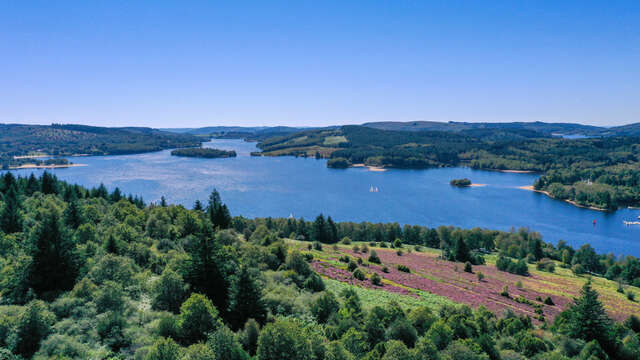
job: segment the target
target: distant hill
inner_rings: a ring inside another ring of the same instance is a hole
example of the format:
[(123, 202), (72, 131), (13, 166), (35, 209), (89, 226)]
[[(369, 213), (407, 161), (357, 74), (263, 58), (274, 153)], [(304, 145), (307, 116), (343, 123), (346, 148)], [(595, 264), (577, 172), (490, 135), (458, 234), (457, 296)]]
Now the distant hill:
[(210, 127), (192, 128), (165, 128), (160, 130), (169, 132), (180, 133), (184, 133), (194, 135), (208, 135), (232, 133), (268, 134), (281, 133), (292, 133), (304, 130), (316, 129), (309, 127), (299, 127), (277, 126), (269, 127), (265, 126), (255, 127), (229, 126), (208, 126)]
[(146, 127), (132, 127), (112, 128), (81, 125), (64, 125), (60, 124), (38, 125), (0, 124), (0, 157), (9, 157), (37, 153), (41, 153), (59, 156), (67, 156), (75, 154), (105, 155), (110, 154), (127, 154), (154, 151), (171, 148), (195, 146), (199, 146), (201, 142), (197, 137), (187, 134), (179, 134)]
[(609, 132), (612, 130), (607, 128), (587, 125), (567, 123), (522, 122), (496, 123), (444, 122), (421, 121), (415, 121), (411, 122), (372, 122), (363, 124), (363, 126), (384, 130), (407, 131), (440, 131), (459, 132), (467, 130), (483, 129), (506, 130), (526, 130), (535, 131), (547, 135), (558, 134), (569, 135), (578, 134), (590, 136), (599, 136)]

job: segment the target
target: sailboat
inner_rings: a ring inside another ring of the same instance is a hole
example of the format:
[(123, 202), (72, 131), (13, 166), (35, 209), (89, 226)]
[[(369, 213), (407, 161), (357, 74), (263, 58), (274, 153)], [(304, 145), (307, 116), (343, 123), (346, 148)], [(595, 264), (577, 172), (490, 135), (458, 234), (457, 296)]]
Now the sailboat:
[(369, 191), (372, 192), (374, 192), (374, 187), (372, 186), (371, 185)]

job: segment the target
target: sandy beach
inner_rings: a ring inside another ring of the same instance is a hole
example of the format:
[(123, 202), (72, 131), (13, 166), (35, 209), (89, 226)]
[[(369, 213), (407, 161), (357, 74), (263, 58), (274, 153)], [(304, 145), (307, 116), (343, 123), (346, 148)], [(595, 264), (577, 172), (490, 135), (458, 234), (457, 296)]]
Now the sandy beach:
[(473, 183), (468, 186), (470, 187), (482, 187), (487, 186), (487, 184)]
[(368, 166), (362, 163), (356, 163), (358, 164), (353, 164), (349, 167), (360, 168), (366, 167), (369, 171), (378, 172), (382, 172), (387, 171), (387, 169), (383, 167), (373, 166)]

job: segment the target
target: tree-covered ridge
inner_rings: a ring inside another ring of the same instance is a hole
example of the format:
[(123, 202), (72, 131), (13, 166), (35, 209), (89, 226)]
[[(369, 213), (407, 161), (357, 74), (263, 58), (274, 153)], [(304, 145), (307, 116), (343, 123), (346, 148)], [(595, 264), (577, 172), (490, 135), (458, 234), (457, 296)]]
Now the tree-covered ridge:
[(235, 157), (237, 156), (236, 152), (232, 150), (230, 151), (218, 149), (210, 148), (184, 148), (180, 149), (176, 149), (171, 151), (172, 156), (190, 157), (209, 158), (222, 158)]
[[(337, 130), (308, 131), (269, 139), (259, 144), (263, 155), (294, 155), (328, 157), (328, 167), (345, 168), (355, 164), (401, 168), (421, 168), (455, 166), (467, 166), (478, 169), (535, 171), (544, 174), (535, 184), (537, 190), (542, 190), (557, 198), (572, 200), (578, 204), (606, 209), (614, 209), (620, 206), (639, 206), (640, 200), (640, 138), (623, 136), (576, 139), (553, 138), (529, 129), (513, 128), (482, 128), (457, 131), (396, 131), (382, 130), (361, 126), (345, 126)], [(346, 140), (332, 146), (327, 144), (327, 138), (342, 136)]]
[(31, 159), (14, 159), (14, 157), (35, 154), (44, 154), (56, 156), (68, 156), (76, 154), (103, 155), (127, 154), (154, 151), (170, 148), (195, 146), (199, 146), (202, 141), (191, 135), (170, 133), (149, 128), (109, 128), (78, 125), (65, 125), (53, 124), (48, 126), (40, 125), (28, 125), (0, 124), (0, 166), (18, 165), (26, 162), (33, 163)]
[[(346, 285), (338, 292), (327, 291), (325, 281), (312, 269), (313, 252), (300, 249), (285, 237), (303, 239), (317, 252), (337, 241), (400, 247), (412, 244), (442, 248), (445, 259), (482, 263), (483, 254), (492, 250), (533, 263), (550, 257), (585, 271), (604, 273), (623, 282), (637, 280), (637, 258), (619, 259), (596, 254), (589, 246), (575, 251), (562, 243), (557, 247), (542, 242), (537, 234), (528, 231), (508, 232), (378, 224), (337, 223), (321, 215), (312, 222), (292, 219), (249, 219), (232, 216), (215, 190), (206, 203), (196, 202), (193, 211), (164, 201), (146, 206), (141, 199), (106, 190), (105, 186), (89, 189), (64, 183), (47, 173), (40, 177), (14, 178), (9, 172), (1, 177), (0, 288), (0, 352), (2, 358), (71, 359), (276, 359), (494, 359), (531, 358), (540, 359), (637, 358), (639, 321), (636, 316), (623, 323), (613, 323), (605, 312), (597, 295), (588, 283), (573, 305), (551, 324), (536, 324), (532, 319), (509, 312), (502, 314), (461, 306), (426, 307), (394, 302), (365, 302), (353, 286)], [(377, 261), (371, 252), (369, 262)]]

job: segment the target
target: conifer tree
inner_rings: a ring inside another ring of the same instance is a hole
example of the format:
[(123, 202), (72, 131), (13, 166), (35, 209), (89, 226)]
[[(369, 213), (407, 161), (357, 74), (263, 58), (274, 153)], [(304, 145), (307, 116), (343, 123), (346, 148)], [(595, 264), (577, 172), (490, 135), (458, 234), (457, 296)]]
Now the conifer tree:
[(32, 238), (33, 244), (32, 263), (29, 270), (28, 279), (29, 284), (39, 296), (45, 295), (48, 293), (63, 290), (69, 290), (73, 287), (78, 271), (78, 266), (74, 250), (74, 245), (60, 222), (58, 214), (54, 211), (49, 211), (44, 217), (43, 221), (37, 225), (33, 233)]
[(569, 323), (569, 333), (571, 337), (582, 339), (588, 342), (593, 340), (597, 340), (603, 348), (606, 348), (610, 340), (610, 334), (612, 322), (605, 312), (603, 305), (598, 298), (598, 294), (592, 287), (591, 279), (582, 288), (580, 297), (575, 299), (575, 304), (570, 308)]
[(260, 285), (256, 280), (256, 273), (250, 268), (246, 266), (241, 266), (240, 270), (233, 282), (230, 292), (230, 316), (232, 321), (233, 327), (237, 329), (241, 327), (248, 319), (252, 318), (263, 324), (267, 313), (265, 305), (262, 301), (262, 293)]
[(65, 224), (73, 229), (77, 229), (82, 223), (78, 202), (77, 197), (75, 191), (71, 191), (70, 198), (68, 202), (67, 208), (65, 209), (64, 216), (64, 220)]
[(4, 205), (0, 214), (0, 229), (6, 233), (13, 233), (22, 231), (22, 216), (20, 210), (21, 206), (15, 184), (12, 184), (5, 194), (3, 199)]
[(38, 181), (38, 180), (32, 172), (27, 181), (25, 192), (27, 196), (31, 196), (34, 192), (40, 191), (40, 185)]
[(189, 255), (185, 265), (183, 278), (190, 284), (193, 291), (204, 294), (213, 301), (214, 305), (222, 311), (228, 309), (228, 296), (229, 284), (224, 270), (225, 266), (224, 261), (225, 257), (222, 253), (221, 246), (214, 240), (215, 238), (213, 231), (205, 226), (202, 233), (198, 235), (198, 238), (188, 247), (187, 251)]

